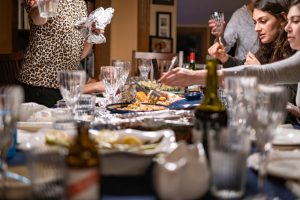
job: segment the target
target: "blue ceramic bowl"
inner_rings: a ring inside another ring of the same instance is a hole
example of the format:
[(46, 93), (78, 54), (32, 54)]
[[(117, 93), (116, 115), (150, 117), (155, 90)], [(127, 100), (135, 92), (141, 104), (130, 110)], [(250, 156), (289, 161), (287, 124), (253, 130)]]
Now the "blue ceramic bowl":
[(189, 93), (185, 93), (185, 95), (184, 95), (186, 99), (186, 100), (190, 101), (195, 100), (200, 100), (201, 99), (203, 95), (202, 92), (187, 92)]

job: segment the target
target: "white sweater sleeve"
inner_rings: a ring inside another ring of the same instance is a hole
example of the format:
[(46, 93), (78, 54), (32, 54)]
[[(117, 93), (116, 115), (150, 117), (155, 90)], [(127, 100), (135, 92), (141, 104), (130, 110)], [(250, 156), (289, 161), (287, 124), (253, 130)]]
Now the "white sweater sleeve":
[(288, 58), (274, 63), (262, 65), (246, 65), (230, 68), (223, 69), (224, 74), (225, 76), (236, 75), (257, 76), (259, 80), (259, 82), (263, 83), (272, 84), (276, 83), (279, 84), (291, 84), (295, 83), (300, 82), (300, 51), (299, 51), (292, 56)]

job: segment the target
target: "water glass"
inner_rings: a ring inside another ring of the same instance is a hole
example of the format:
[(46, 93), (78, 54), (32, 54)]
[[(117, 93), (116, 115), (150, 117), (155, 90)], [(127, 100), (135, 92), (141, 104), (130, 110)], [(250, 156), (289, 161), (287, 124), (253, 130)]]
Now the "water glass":
[(92, 95), (90, 95), (84, 94), (86, 95), (81, 95), (79, 99), (75, 108), (75, 120), (82, 121), (93, 121), (94, 119), (95, 105), (96, 97)]
[(246, 171), (246, 161), (250, 147), (250, 143), (249, 134), (245, 133), (241, 131), (237, 128), (229, 127), (218, 130), (211, 129), (209, 133), (209, 153), (211, 172), (211, 191), (212, 195), (218, 198), (224, 199), (237, 198), (241, 197), (244, 193), (245, 189)]
[(141, 79), (144, 80), (148, 80), (148, 76), (150, 71), (152, 67), (152, 60), (150, 59), (139, 59), (138, 62), (138, 66), (140, 74)]
[(41, 17), (46, 18), (50, 17), (54, 17), (57, 13), (57, 9), (58, 3), (59, 0), (37, 0), (38, 9)]
[(55, 199), (60, 200), (65, 199), (65, 176), (66, 172), (65, 161), (65, 153), (62, 149), (58, 148), (50, 147), (40, 147), (32, 150), (28, 152), (27, 157), (27, 164), (29, 171), (29, 175), (31, 179), (32, 185), (32, 189), (31, 191), (32, 195), (32, 199), (38, 199), (49, 200)]
[(126, 82), (130, 72), (131, 68), (131, 63), (130, 61), (122, 60), (113, 60), (112, 63), (113, 67), (114, 66), (122, 68), (119, 70), (121, 70), (120, 79), (119, 88), (120, 90), (124, 89), (124, 86)]
[(121, 73), (121, 68), (116, 66), (102, 66), (101, 69), (100, 74), (100, 78), (103, 82), (105, 86), (105, 91), (108, 102), (108, 104), (113, 103), (114, 103), (116, 93), (119, 87), (119, 85), (121, 78), (120, 79)]
[(61, 94), (67, 105), (72, 111), (72, 113), (74, 113), (74, 109), (77, 102), (81, 94), (86, 81), (86, 72), (82, 70), (63, 70), (58, 72), (58, 81)]

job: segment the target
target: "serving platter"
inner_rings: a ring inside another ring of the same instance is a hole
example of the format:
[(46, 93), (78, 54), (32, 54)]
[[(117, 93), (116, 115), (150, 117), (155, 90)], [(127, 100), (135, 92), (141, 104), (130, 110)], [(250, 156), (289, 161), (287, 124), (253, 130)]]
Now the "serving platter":
[[(166, 105), (158, 104), (140, 103), (139, 105), (137, 104), (135, 105), (131, 103), (116, 103), (114, 104), (110, 104), (106, 106), (106, 109), (110, 111), (112, 113), (118, 113), (123, 114), (123, 113), (142, 112), (149, 112), (154, 111), (165, 110), (169, 108)], [(130, 106), (132, 107), (127, 107)], [(131, 106), (132, 105), (134, 106)]]

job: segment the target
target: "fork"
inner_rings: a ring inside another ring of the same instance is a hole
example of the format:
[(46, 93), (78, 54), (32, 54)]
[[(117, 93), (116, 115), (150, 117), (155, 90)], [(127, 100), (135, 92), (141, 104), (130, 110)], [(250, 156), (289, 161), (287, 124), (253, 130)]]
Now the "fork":
[(161, 97), (161, 93), (158, 91), (154, 89), (150, 90), (141, 85), (135, 80), (132, 81), (143, 91), (148, 94), (148, 103), (152, 104), (156, 104), (160, 97)]

